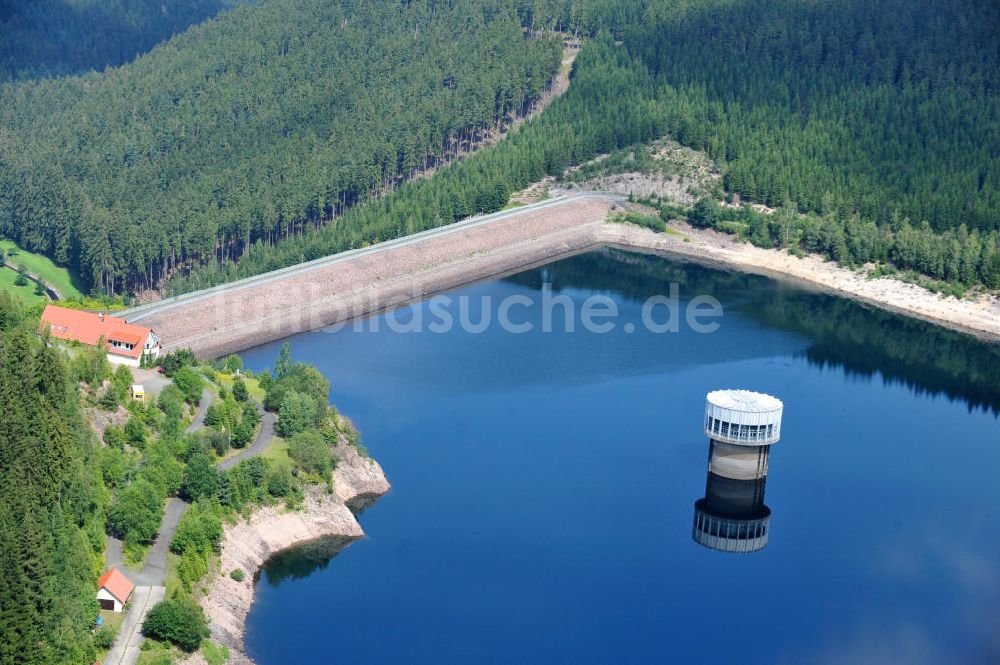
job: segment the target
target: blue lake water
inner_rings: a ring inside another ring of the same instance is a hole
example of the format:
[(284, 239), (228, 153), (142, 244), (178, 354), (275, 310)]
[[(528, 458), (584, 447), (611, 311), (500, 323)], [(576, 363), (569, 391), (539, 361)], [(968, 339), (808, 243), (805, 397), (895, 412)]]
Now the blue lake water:
[[(1000, 654), (1000, 350), (944, 330), (772, 280), (603, 250), (449, 294), (471, 296), (476, 321), (481, 298), (523, 294), (539, 300), (543, 281), (578, 303), (596, 292), (610, 296), (621, 310), (613, 332), (505, 332), (494, 324), (482, 332), (396, 333), (382, 323), (378, 332), (345, 329), (291, 337), (293, 358), (316, 364), (334, 382), (330, 400), (356, 423), (371, 454), (383, 465), (394, 489), (359, 517), (367, 535), (330, 560), (308, 549), (278, 558), (261, 576), (247, 631), (248, 650), (260, 665), (392, 663), (995, 663)], [(772, 450), (764, 503), (772, 510), (769, 543), (761, 552), (737, 555), (709, 550), (692, 541), (693, 503), (705, 495), (708, 441), (701, 430), (706, 392), (730, 386), (773, 393), (786, 403), (782, 439)], [(701, 293), (718, 297), (726, 312), (716, 333), (652, 333), (642, 325), (642, 302), (678, 283), (682, 302)], [(262, 369), (277, 357), (277, 342), (242, 354), (249, 368)], [(540, 323), (541, 307), (517, 308), (517, 320)]]

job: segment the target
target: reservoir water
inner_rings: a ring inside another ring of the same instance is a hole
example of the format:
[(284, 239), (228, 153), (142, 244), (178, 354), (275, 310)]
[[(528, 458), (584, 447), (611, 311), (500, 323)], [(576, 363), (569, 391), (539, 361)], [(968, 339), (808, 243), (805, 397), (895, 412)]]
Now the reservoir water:
[[(262, 573), (247, 628), (247, 649), (260, 665), (536, 663), (1000, 663), (1000, 349), (949, 331), (778, 281), (608, 250), (584, 255), (449, 294), (457, 321), (459, 296), (469, 296), (472, 322), (510, 295), (527, 295), (535, 304), (513, 308), (511, 317), (537, 326), (518, 335), (493, 324), (481, 332), (394, 332), (380, 316), (363, 326), (290, 337), (293, 358), (316, 364), (333, 382), (331, 401), (355, 422), (370, 452), (383, 466), (394, 488), (359, 517), (368, 536), (329, 558), (330, 548), (303, 548), (275, 558)], [(786, 404), (781, 440), (771, 451), (765, 501), (771, 512), (768, 546), (756, 553), (736, 554), (708, 550), (691, 539), (695, 502), (705, 496), (708, 442), (701, 430), (706, 392), (732, 386), (778, 395)], [(716, 332), (653, 332), (643, 325), (642, 303), (678, 283), (681, 304), (702, 293), (717, 298), (725, 310)], [(613, 299), (620, 313), (611, 332), (541, 331), (543, 283), (578, 306), (595, 293)], [(274, 363), (278, 342), (244, 353), (246, 366), (258, 370)], [(396, 323), (431, 314), (429, 302), (394, 314)]]

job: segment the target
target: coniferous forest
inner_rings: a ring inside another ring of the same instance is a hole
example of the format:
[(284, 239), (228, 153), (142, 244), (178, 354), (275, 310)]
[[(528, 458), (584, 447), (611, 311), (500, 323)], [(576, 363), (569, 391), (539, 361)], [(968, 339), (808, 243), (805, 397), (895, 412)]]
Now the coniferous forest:
[(98, 611), (93, 584), (100, 569), (103, 550), (106, 495), (99, 464), (96, 438), (83, 418), (76, 384), (60, 350), (48, 346), (35, 334), (36, 318), (28, 315), (4, 292), (0, 292), (0, 402), (4, 406), (0, 423), (0, 559), (0, 663), (92, 663), (95, 653), (89, 630)]
[[(1000, 7), (994, 0), (396, 0), (50, 0), (0, 4), (0, 235), (70, 268), (96, 295), (135, 296), (151, 290), (178, 294), (501, 209), (516, 190), (602, 155), (668, 136), (711, 157), (721, 167), (726, 199), (770, 205), (773, 214), (705, 198), (683, 213), (692, 224), (731, 231), (758, 245), (821, 253), (848, 266), (874, 262), (952, 284), (1000, 289)], [(188, 437), (182, 424), (214, 370), (180, 354), (170, 359), (175, 387), (153, 405), (130, 404), (126, 422), (104, 428), (100, 446), (80, 407), (111, 412), (124, 405), (129, 372), (112, 373), (101, 353), (64, 355), (36, 336), (37, 314), (0, 295), (0, 662), (92, 664), (96, 651), (94, 587), (107, 531), (137, 553), (150, 546), (169, 496), (183, 496), (195, 503), (173, 551), (182, 561), (181, 585), (189, 593), (218, 541), (221, 516), (301, 495), (299, 476), (326, 476), (329, 460), (314, 460), (320, 437), (355, 436), (325, 404), (330, 385), (314, 370), (282, 357), (273, 371), (251, 379), (292, 439), (295, 466), (254, 459), (217, 474), (212, 462), (250, 440), (260, 417), (242, 382), (207, 416), (210, 432)], [(995, 411), (995, 353), (988, 349), (969, 360), (952, 333), (929, 337), (919, 328), (844, 302), (819, 312), (785, 298), (781, 326), (822, 337), (809, 358), (864, 374), (889, 365), (898, 381), (913, 382), (913, 366), (932, 374), (936, 392), (961, 396)], [(557, 72), (565, 37), (582, 39), (568, 91), (525, 122)], [(874, 363), (849, 322), (873, 316), (890, 318), (877, 333), (889, 356)], [(650, 264), (650, 278), (662, 279), (663, 266)], [(746, 275), (723, 287), (743, 289)]]
[[(164, 286), (174, 292), (253, 273), (501, 207), (511, 190), (607, 151), (669, 135), (722, 163), (729, 195), (821, 217), (829, 235), (821, 251), (846, 262), (882, 260), (941, 279), (1000, 286), (1000, 136), (998, 8), (987, 0), (860, 2), (604, 0), (512, 3), (379, 3), (266, 0), (201, 24), (121, 69), (78, 77), (7, 85), (0, 106), (6, 140), (0, 143), (0, 232), (71, 267), (98, 293), (127, 294)], [(467, 154), (536, 100), (559, 63), (554, 30), (587, 37), (569, 93), (511, 138), (413, 187), (396, 188), (411, 176)], [(896, 250), (894, 235), (901, 234), (907, 247)]]
[(30, 2), (0, 2), (0, 81), (59, 76), (121, 65), (166, 39), (236, 4), (239, 0), (43, 0)]
[(322, 224), (351, 206), (392, 188), (399, 180), (465, 153), (527, 109), (549, 82), (560, 60), (559, 40), (550, 37), (526, 38), (511, 7), (461, 0), (452, 3), (270, 0), (256, 5), (241, 7), (193, 28), (130, 65), (103, 73), (5, 86), (0, 103), (0, 123), (6, 130), (0, 153), (0, 233), (75, 268), (86, 283), (107, 294), (143, 290), (192, 263), (239, 258), (254, 241), (272, 245)]
[[(849, 263), (882, 260), (941, 279), (1000, 285), (1000, 136), (998, 7), (989, 0), (932, 2), (842, 0), (836, 3), (633, 0), (581, 0), (569, 3), (371, 3), (270, 0), (222, 14), (117, 71), (5, 86), (0, 114), (7, 132), (0, 146), (0, 233), (74, 268), (96, 292), (120, 295), (164, 286), (174, 292), (257, 272), (501, 207), (512, 190), (606, 151), (669, 135), (723, 164), (729, 195), (821, 216), (831, 236), (824, 251), (833, 256), (852, 245), (869, 249), (845, 256)], [(571, 91), (510, 139), (412, 187), (396, 188), (410, 176), (463, 156), (531, 106), (559, 64), (554, 30), (590, 37), (576, 63)], [(934, 250), (920, 255), (894, 246), (895, 233)], [(377, 197), (378, 203), (344, 214)]]
[(1000, 289), (1000, 38), (989, 28), (1000, 20), (992, 2), (888, 3), (839, 2), (820, 6), (792, 0), (778, 2), (576, 3), (566, 15), (533, 13), (521, 6), (522, 23), (593, 35), (576, 61), (572, 86), (566, 94), (511, 138), (369, 207), (355, 210), (339, 224), (276, 247), (256, 246), (239, 262), (214, 262), (174, 279), (167, 289), (181, 291), (256, 273), (452, 221), (479, 210), (499, 210), (513, 190), (606, 152), (669, 135), (686, 145), (705, 151), (724, 167), (728, 194), (777, 207), (785, 214), (764, 217), (750, 209), (695, 211), (691, 221), (704, 225), (735, 220), (754, 244), (816, 251), (849, 266), (874, 261), (949, 282)]

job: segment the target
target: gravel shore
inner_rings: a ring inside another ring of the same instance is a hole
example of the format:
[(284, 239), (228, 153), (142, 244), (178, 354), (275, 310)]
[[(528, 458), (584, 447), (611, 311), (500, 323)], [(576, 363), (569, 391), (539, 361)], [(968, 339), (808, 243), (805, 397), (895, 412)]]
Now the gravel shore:
[(841, 267), (816, 255), (797, 257), (780, 250), (769, 250), (738, 242), (731, 236), (713, 231), (696, 229), (685, 224), (671, 223), (673, 233), (666, 234), (633, 225), (608, 223), (604, 225), (598, 237), (603, 244), (634, 251), (650, 252), (670, 257), (681, 257), (705, 264), (805, 283), (829, 292), (869, 303), (890, 311), (921, 319), (975, 336), (988, 341), (1000, 341), (1000, 299), (988, 295), (973, 299), (962, 299), (936, 294), (916, 285), (889, 278), (871, 279), (862, 272)]

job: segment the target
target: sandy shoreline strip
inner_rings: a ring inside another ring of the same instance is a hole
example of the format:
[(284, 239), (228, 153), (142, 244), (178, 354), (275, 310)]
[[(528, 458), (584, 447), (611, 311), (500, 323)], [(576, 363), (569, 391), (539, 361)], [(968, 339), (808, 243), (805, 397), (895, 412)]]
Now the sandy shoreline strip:
[(664, 234), (633, 225), (608, 223), (602, 228), (600, 237), (603, 244), (627, 250), (654, 253), (670, 257), (678, 257), (709, 265), (793, 281), (837, 295), (862, 301), (896, 313), (917, 318), (994, 342), (1000, 341), (1000, 299), (993, 296), (983, 296), (976, 299), (962, 299), (936, 294), (916, 285), (889, 278), (870, 279), (861, 272), (841, 267), (816, 255), (798, 257), (781, 250), (764, 249), (735, 241), (732, 236), (708, 230), (695, 229), (685, 224), (671, 223), (676, 234)]
[(631, 250), (687, 259), (708, 265), (805, 282), (835, 294), (860, 300), (892, 311), (922, 319), (992, 341), (1000, 341), (1000, 300), (990, 295), (972, 301), (940, 296), (920, 287), (888, 278), (874, 279), (811, 255), (801, 259), (779, 250), (768, 250), (737, 242), (730, 236), (677, 223), (673, 233), (657, 233), (639, 226), (604, 222), (617, 205), (610, 197), (575, 197), (555, 207), (529, 210), (485, 224), (426, 239), (234, 291), (217, 293), (152, 314), (140, 321), (158, 331), (167, 349), (190, 347), (201, 356), (214, 357), (374, 313), (431, 296), (436, 293), (482, 281), (606, 245)]

